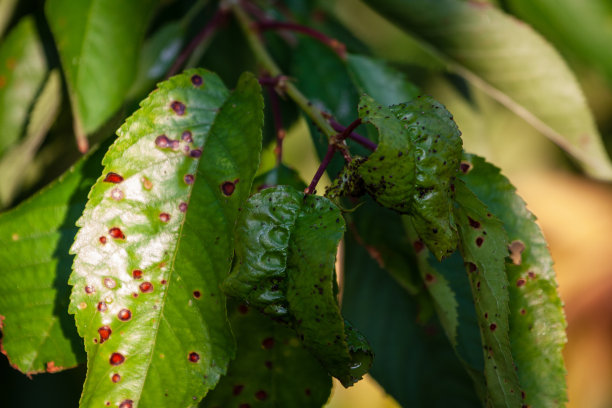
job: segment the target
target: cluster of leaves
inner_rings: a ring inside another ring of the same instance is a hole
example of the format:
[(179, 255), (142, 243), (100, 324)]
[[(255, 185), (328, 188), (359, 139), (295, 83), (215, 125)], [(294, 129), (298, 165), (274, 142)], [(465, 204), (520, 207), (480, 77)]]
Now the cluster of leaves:
[[(376, 58), (331, 16), (318, 22), (308, 2), (286, 2), (291, 15), (308, 26), (299, 26), (270, 5), (232, 2), (160, 5), (154, 0), (128, 2), (47, 0), (44, 11), (61, 65), (49, 62), (32, 16), (19, 17), (0, 47), (0, 122), (5, 133), (0, 140), (0, 167), (9, 181), (0, 188), (3, 206), (12, 203), (22, 185), (46, 168), (28, 168), (31, 158), (64, 157), (67, 151), (54, 145), (54, 133), (74, 133), (81, 151), (104, 139), (56, 181), (0, 217), (0, 322), (3, 332), (2, 349), (14, 367), (27, 374), (54, 372), (88, 361), (81, 405), (131, 407), (322, 406), (329, 396), (334, 376), (347, 388), (368, 372), (404, 406), (554, 407), (566, 401), (562, 355), (565, 323), (549, 254), (542, 233), (510, 182), (491, 163), (463, 151), (459, 130), (445, 107), (406, 80), (403, 73)], [(371, 5), (436, 49), (450, 68), (476, 82), (525, 117), (574, 156), (593, 175), (609, 179), (612, 170), (582, 98), (563, 104), (573, 115), (546, 110), (532, 95), (560, 92), (555, 81), (527, 76), (518, 85), (499, 73), (513, 70), (507, 60), (475, 58), (469, 47), (511, 51), (506, 32), (516, 33), (535, 55), (546, 53), (569, 94), (580, 95), (571, 73), (541, 38), (495, 8), (461, 1), (384, 0)], [(298, 120), (296, 105), (307, 115), (313, 141), (323, 163), (309, 188), (281, 158), (284, 128)], [(217, 74), (198, 67), (159, 83), (117, 131), (118, 139), (105, 138), (105, 124), (126, 118), (132, 105), (153, 89), (154, 83), (183, 64), (188, 66), (233, 61)], [(235, 16), (248, 41), (234, 39), (239, 29), (232, 26), (204, 53), (211, 32)], [(311, 35), (294, 38), (292, 50), (274, 34), (256, 32), (276, 25)], [(73, 121), (71, 132), (63, 127), (60, 68), (64, 75)], [(181, 54), (196, 16), (212, 20)], [(325, 169), (334, 181), (323, 197), (313, 194), (316, 182)], [(277, 152), (277, 165), (266, 172), (259, 162), (271, 145)], [(179, 20), (163, 20), (160, 16), (171, 9), (184, 7)], [(264, 43), (299, 87), (282, 75), (264, 47)], [(348, 50), (311, 27), (334, 34), (348, 45)], [(491, 33), (490, 41), (481, 45), (470, 36)], [(336, 259), (341, 239), (344, 243), (343, 257)], [(270, 85), (265, 99), (259, 82)], [(260, 77), (231, 70), (262, 72)], [(16, 2), (5, 2), (8, 14)], [(225, 84), (236, 79), (231, 92)]]

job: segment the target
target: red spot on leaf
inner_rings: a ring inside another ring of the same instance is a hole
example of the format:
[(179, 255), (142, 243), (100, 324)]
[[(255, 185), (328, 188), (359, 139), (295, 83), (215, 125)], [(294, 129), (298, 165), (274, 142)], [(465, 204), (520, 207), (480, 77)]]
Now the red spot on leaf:
[(170, 219), (170, 215), (167, 213), (160, 213), (159, 217), (161, 221), (165, 223), (169, 221)]
[(248, 307), (248, 306), (244, 304), (240, 304), (238, 307), (238, 309), (239, 313), (243, 315), (248, 313), (249, 308)]
[(131, 319), (132, 315), (131, 311), (128, 309), (123, 309), (121, 310), (120, 310), (117, 316), (118, 316), (119, 320), (123, 321), (127, 321)]
[(116, 373), (111, 376), (111, 380), (113, 383), (117, 383), (121, 380), (121, 376), (117, 373)]
[(428, 273), (427, 273), (425, 277), (425, 281), (428, 283), (433, 283), (435, 280), (435, 278), (432, 274)]
[(413, 247), (416, 253), (418, 253), (422, 251), (425, 247), (425, 246), (422, 241), (418, 240), (417, 240), (413, 242)]
[(132, 271), (132, 275), (134, 279), (141, 279), (143, 274), (142, 270), (136, 269)]
[(179, 210), (184, 213), (186, 212), (188, 207), (187, 203), (183, 202), (182, 201), (179, 205)]
[(468, 220), (471, 227), (477, 229), (481, 227), (481, 226), (480, 222), (475, 220), (470, 217), (468, 217)]
[(197, 158), (201, 157), (202, 153), (202, 150), (200, 149), (194, 149), (190, 151), (190, 156), (194, 158)]
[(199, 75), (195, 74), (191, 77), (191, 81), (194, 86), (198, 87), (202, 85), (203, 81), (202, 77)]
[(182, 102), (178, 101), (173, 101), (170, 106), (173, 111), (178, 115), (181, 116), (185, 114), (186, 107), (185, 106)]
[(517, 288), (518, 287), (522, 287), (524, 284), (525, 286), (526, 280), (523, 278), (519, 278), (516, 283)]
[(479, 247), (481, 247), (484, 242), (484, 238), (482, 237), (477, 237), (475, 241), (476, 245)]
[(121, 175), (118, 174), (113, 172), (108, 172), (103, 181), (105, 182), (117, 184), (117, 183), (121, 183), (124, 179)]
[(255, 393), (255, 398), (261, 401), (266, 400), (268, 396), (267, 392), (263, 390), (260, 390)]
[(274, 338), (270, 337), (268, 337), (263, 340), (261, 344), (264, 349), (269, 349), (273, 348), (275, 343)]
[(126, 399), (120, 403), (119, 408), (132, 408), (133, 406), (133, 401), (128, 399)]
[(155, 145), (160, 148), (166, 148), (170, 146), (170, 139), (164, 134), (163, 134), (155, 138)]
[(188, 143), (190, 143), (193, 141), (192, 136), (192, 132), (188, 130), (187, 130), (182, 133), (181, 138), (184, 141)]
[(148, 293), (153, 292), (153, 286), (151, 282), (144, 282), (139, 285), (139, 288), (142, 293)]
[(109, 234), (112, 238), (124, 240), (125, 238), (125, 236), (121, 229), (117, 227), (114, 227), (109, 230)]
[(105, 312), (107, 309), (107, 304), (104, 302), (102, 301), (97, 304), (97, 310), (101, 312)]
[(272, 361), (265, 361), (265, 363), (264, 363), (266, 367), (266, 368), (271, 370), (273, 368), (273, 364)]
[(200, 359), (200, 358), (199, 354), (195, 352), (191, 352), (188, 357), (189, 361), (193, 363), (197, 363)]
[(93, 286), (87, 285), (84, 289), (87, 294), (91, 294), (95, 292), (95, 290)]
[(194, 182), (194, 176), (191, 174), (186, 174), (184, 177), (184, 182), (189, 185), (193, 184)]
[(221, 188), (222, 193), (226, 196), (231, 196), (235, 190), (235, 184), (239, 182), (239, 179), (237, 179), (232, 182), (233, 181), (227, 181), (221, 184), (220, 188)]
[(125, 357), (121, 354), (117, 352), (115, 352), (111, 354), (109, 361), (111, 365), (116, 366), (120, 365), (125, 361)]
[(98, 331), (100, 338), (100, 344), (104, 343), (107, 339), (108, 340), (112, 332), (111, 328), (108, 326), (103, 326), (99, 328)]
[(495, 331), (497, 327), (498, 326), (494, 323), (491, 323), (489, 327), (491, 331)]
[(99, 242), (102, 244), (106, 244), (107, 240), (108, 239), (104, 236), (102, 236), (99, 238)]
[(46, 372), (51, 373), (55, 373), (60, 371), (64, 368), (55, 365), (54, 361), (50, 361), (46, 363)]
[(236, 385), (235, 385), (233, 389), (233, 395), (240, 395), (244, 388), (244, 385), (240, 384)]
[(198, 299), (201, 297), (201, 292), (197, 290), (195, 291), (193, 291), (193, 296)]

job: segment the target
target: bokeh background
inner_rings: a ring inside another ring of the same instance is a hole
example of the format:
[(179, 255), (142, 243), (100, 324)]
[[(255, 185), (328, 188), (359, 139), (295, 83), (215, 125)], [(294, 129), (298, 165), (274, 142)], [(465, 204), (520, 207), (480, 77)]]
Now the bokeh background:
[[(556, 267), (560, 294), (565, 303), (569, 341), (565, 351), (570, 408), (612, 408), (612, 185), (592, 180), (582, 175), (563, 152), (520, 118), (482, 92), (447, 72), (439, 61), (408, 36), (387, 22), (358, 0), (321, 1), (321, 6), (332, 13), (377, 54), (407, 72), (408, 76), (425, 91), (444, 103), (453, 114), (463, 135), (466, 150), (480, 154), (501, 168), (536, 215), (548, 241)], [(612, 151), (612, 0), (507, 0), (493, 2), (527, 22), (544, 35), (562, 54), (576, 75), (595, 117), (608, 151)], [(9, 367), (4, 356), (0, 356), (0, 405), (8, 407), (76, 407), (85, 371), (84, 366), (56, 374), (27, 378)], [(336, 385), (328, 406), (335, 408), (389, 408), (398, 406), (370, 377), (347, 390)], [(301, 163), (298, 169), (305, 179), (310, 179), (317, 166), (314, 151), (305, 123), (301, 121), (289, 130), (285, 147), (286, 160)]]

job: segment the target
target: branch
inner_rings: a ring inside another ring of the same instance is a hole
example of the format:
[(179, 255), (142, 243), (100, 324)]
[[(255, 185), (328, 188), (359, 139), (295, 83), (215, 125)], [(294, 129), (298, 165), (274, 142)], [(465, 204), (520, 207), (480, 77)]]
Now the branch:
[(177, 58), (167, 73), (166, 79), (176, 74), (184, 64), (185, 62), (198, 46), (213, 34), (219, 26), (220, 26), (227, 20), (227, 11), (224, 9), (219, 9), (212, 18), (192, 40)]
[[(282, 72), (263, 45), (255, 25), (239, 4), (231, 3), (230, 7), (238, 22), (244, 32), (250, 47), (259, 63), (271, 77), (281, 76)], [(313, 106), (311, 102), (291, 83), (287, 82), (284, 86), (284, 91), (302, 110), (314, 123), (320, 130), (324, 134), (331, 140), (337, 134), (334, 130), (324, 118), (319, 109)]]
[(258, 30), (262, 31), (265, 30), (288, 30), (301, 33), (309, 36), (313, 38), (327, 46), (337, 53), (340, 58), (344, 60), (346, 59), (346, 46), (337, 40), (329, 37), (320, 32), (309, 27), (294, 23), (288, 22), (281, 22), (269, 20), (263, 20), (265, 21), (258, 22), (256, 26)]
[[(356, 133), (351, 131), (346, 137), (360, 144), (370, 150), (374, 152), (377, 148), (377, 144), (368, 139), (367, 138)], [(347, 129), (336, 121), (330, 116), (328, 119), (333, 129), (339, 132), (343, 132)]]
[(336, 150), (336, 146), (330, 143), (327, 150), (326, 154), (323, 159), (312, 180), (310, 184), (305, 191), (305, 194), (313, 194), (317, 191), (315, 189), (319, 181), (330, 162)]

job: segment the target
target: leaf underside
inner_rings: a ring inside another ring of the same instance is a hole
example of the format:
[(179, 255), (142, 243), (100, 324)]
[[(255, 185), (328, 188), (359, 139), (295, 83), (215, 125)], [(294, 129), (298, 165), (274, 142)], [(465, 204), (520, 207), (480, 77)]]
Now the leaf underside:
[(566, 342), (565, 329), (566, 325), (561, 301), (557, 292), (557, 286), (551, 258), (545, 239), (532, 214), (527, 210), (524, 202), (516, 193), (515, 189), (496, 167), (476, 155), (464, 155), (464, 161), (470, 164), (468, 172), (460, 176), (486, 205), (492, 213), (502, 221), (509, 236), (510, 247), (514, 252), (506, 263), (506, 270), (509, 282), (510, 332), (512, 351), (518, 370), (519, 379), (525, 395), (525, 404), (534, 407), (557, 407), (567, 400), (563, 357), (561, 352)]
[(76, 314), (77, 326), (88, 354), (88, 371), (80, 406), (118, 404), (131, 400), (134, 406), (190, 406), (196, 404), (224, 373), (234, 352), (234, 342), (226, 317), (225, 297), (218, 287), (230, 268), (233, 251), (233, 229), (239, 208), (248, 196), (260, 156), (263, 101), (258, 81), (249, 73), (241, 77), (234, 92), (230, 94), (216, 74), (201, 69), (187, 71), (163, 83), (142, 103), (140, 108), (118, 131), (119, 137), (103, 159), (104, 172), (91, 191), (72, 250), (76, 255), (70, 282), (73, 286), (70, 311)]

